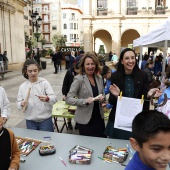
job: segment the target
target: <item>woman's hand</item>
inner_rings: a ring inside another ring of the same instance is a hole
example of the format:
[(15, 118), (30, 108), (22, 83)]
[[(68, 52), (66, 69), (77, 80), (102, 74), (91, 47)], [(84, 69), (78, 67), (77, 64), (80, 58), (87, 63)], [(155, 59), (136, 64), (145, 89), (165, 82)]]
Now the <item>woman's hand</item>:
[(93, 97), (90, 97), (86, 99), (86, 104), (89, 104), (93, 102)]
[(160, 89), (156, 88), (153, 88), (149, 90), (147, 96), (149, 97), (155, 92), (157, 93), (153, 96), (157, 98), (161, 96), (162, 95), (162, 91), (161, 93)]
[(99, 100), (101, 102), (103, 102), (105, 98), (104, 95), (102, 95)]
[(112, 94), (117, 97), (118, 95), (119, 97), (120, 91), (119, 87), (114, 84), (109, 86), (111, 87), (109, 89)]
[(15, 168), (9, 167), (8, 170), (17, 170)]

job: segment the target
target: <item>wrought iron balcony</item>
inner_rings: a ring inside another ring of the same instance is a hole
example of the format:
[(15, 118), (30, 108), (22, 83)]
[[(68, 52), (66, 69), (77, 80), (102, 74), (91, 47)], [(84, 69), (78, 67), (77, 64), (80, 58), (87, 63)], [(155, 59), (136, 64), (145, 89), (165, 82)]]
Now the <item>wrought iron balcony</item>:
[(166, 13), (166, 9), (168, 9), (168, 7), (164, 6), (156, 6), (155, 10), (155, 14), (165, 14)]
[(127, 15), (137, 15), (137, 13), (138, 7), (127, 7)]

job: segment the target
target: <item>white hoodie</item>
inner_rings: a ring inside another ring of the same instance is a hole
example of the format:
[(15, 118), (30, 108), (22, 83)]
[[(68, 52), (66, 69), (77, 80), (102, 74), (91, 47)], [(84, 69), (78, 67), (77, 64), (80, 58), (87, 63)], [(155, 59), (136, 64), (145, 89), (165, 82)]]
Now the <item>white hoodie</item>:
[(8, 119), (10, 116), (10, 107), (9, 109), (10, 105), (10, 104), (5, 91), (3, 87), (0, 86), (0, 107), (1, 111), (0, 109), (1, 115), (2, 117), (6, 117)]
[[(19, 109), (22, 109), (21, 102), (26, 98), (29, 87), (31, 89), (27, 105), (27, 107), (24, 113), (27, 120), (32, 120), (38, 122), (40, 122), (47, 119), (52, 116), (52, 107), (57, 101), (56, 96), (51, 86), (47, 80), (43, 78), (39, 77), (37, 82), (33, 83), (32, 83), (28, 80), (21, 84), (18, 92), (17, 105)], [(49, 101), (47, 102), (42, 102), (36, 95), (40, 96), (45, 95), (46, 95), (49, 97)]]

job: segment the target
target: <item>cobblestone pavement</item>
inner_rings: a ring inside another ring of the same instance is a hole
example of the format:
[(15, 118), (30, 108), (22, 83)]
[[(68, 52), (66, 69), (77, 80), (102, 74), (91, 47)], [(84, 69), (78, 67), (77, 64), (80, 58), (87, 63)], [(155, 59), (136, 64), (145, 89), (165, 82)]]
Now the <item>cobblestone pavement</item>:
[[(11, 115), (10, 118), (6, 124), (7, 127), (13, 127), (26, 128), (24, 116), (22, 112), (23, 111), (18, 110), (16, 103), (17, 99), (17, 95), (20, 84), (24, 82), (25, 80), (21, 73), (21, 68), (17, 70), (15, 70), (6, 74), (5, 75), (4, 79), (3, 80), (0, 76), (0, 84), (6, 91), (8, 98), (10, 102)], [(57, 99), (60, 100), (62, 99), (62, 95), (61, 90), (64, 76), (66, 72), (65, 67), (66, 66), (62, 66), (62, 71), (59, 71), (58, 74), (53, 74), (54, 70), (53, 64), (50, 59), (44, 59), (42, 60), (47, 62), (47, 66), (46, 69), (40, 71), (39, 76), (47, 79), (50, 83), (53, 89), (57, 96)], [(67, 130), (65, 129), (64, 128), (63, 133), (72, 133), (76, 134), (79, 132), (76, 130)], [(62, 118), (58, 121), (59, 127), (60, 129), (63, 123), (63, 119)], [(74, 124), (74, 120), (72, 120), (73, 126)]]

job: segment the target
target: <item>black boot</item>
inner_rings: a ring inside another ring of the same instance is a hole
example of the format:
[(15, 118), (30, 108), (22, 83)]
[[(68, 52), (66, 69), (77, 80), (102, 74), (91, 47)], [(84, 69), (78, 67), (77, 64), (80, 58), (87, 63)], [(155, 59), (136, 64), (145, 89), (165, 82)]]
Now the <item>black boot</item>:
[(66, 123), (68, 124), (67, 127), (68, 125), (68, 130), (73, 130), (73, 128), (71, 122)]

